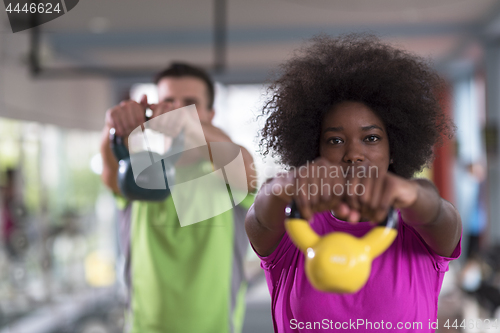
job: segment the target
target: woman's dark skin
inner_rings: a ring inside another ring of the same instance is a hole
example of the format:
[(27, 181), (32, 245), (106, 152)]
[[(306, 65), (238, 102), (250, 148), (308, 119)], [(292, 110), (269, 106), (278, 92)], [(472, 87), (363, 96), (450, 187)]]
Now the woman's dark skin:
[[(270, 180), (263, 185), (247, 215), (245, 225), (248, 236), (257, 253), (263, 256), (270, 255), (278, 245), (285, 232), (284, 223), (286, 205), (294, 198), (302, 215), (309, 220), (314, 213), (332, 209), (338, 218), (354, 223), (361, 221), (383, 222), (390, 206), (400, 210), (404, 221), (418, 232), (430, 248), (440, 255), (448, 258), (457, 246), (461, 233), (461, 219), (453, 205), (440, 197), (438, 192), (430, 181), (423, 179), (406, 179), (387, 171), (391, 161), (388, 138), (384, 123), (369, 107), (360, 102), (346, 101), (334, 106), (323, 118), (320, 140), (320, 157), (305, 167), (310, 171), (301, 173), (315, 177), (302, 177), (300, 173), (292, 171)], [(345, 185), (347, 180), (352, 184), (351, 190), (358, 184), (363, 184), (365, 191), (359, 195), (347, 195), (345, 190), (343, 196), (337, 196), (331, 191), (307, 194), (296, 189), (307, 188), (311, 184), (318, 185), (328, 183), (332, 189), (337, 184)], [(334, 166), (345, 169), (350, 166), (361, 167), (377, 167), (379, 177), (365, 177), (357, 178), (329, 177), (327, 170)]]

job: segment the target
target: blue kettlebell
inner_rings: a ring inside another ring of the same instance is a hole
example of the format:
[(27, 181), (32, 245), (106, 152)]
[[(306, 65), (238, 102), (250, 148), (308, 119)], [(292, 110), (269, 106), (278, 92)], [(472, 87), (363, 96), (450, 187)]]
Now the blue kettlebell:
[[(113, 127), (109, 135), (111, 149), (119, 164), (118, 175), (118, 185), (123, 196), (129, 200), (152, 201), (163, 201), (171, 194), (168, 179), (172, 180), (175, 179), (175, 164), (181, 155), (184, 144), (184, 131), (181, 131), (179, 135), (173, 139), (171, 147), (165, 154), (161, 155), (155, 152), (145, 151), (135, 153), (131, 156), (124, 142), (123, 138), (116, 135)], [(134, 178), (132, 165), (132, 161), (138, 165), (148, 165)]]

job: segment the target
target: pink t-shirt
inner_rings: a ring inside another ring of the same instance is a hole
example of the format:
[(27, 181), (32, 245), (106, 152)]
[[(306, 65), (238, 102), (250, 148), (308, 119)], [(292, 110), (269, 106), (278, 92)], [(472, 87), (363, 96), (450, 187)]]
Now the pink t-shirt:
[[(340, 294), (319, 292), (311, 286), (304, 272), (304, 256), (285, 234), (275, 251), (267, 257), (261, 257), (261, 266), (265, 270), (268, 287), (272, 298), (272, 313), (275, 332), (324, 332), (338, 330), (344, 332), (378, 332), (382, 331), (413, 332), (434, 332), (436, 327), (438, 297), (445, 272), (448, 271), (448, 262), (459, 257), (461, 252), (461, 238), (450, 258), (440, 256), (433, 252), (414, 229), (404, 223), (399, 215), (398, 234), (393, 244), (381, 255), (373, 261), (371, 274), (365, 286), (355, 294)], [(328, 212), (314, 215), (314, 222), (310, 225), (320, 236), (333, 231), (343, 231), (358, 237), (365, 235), (372, 227), (367, 221), (353, 225), (335, 218)]]

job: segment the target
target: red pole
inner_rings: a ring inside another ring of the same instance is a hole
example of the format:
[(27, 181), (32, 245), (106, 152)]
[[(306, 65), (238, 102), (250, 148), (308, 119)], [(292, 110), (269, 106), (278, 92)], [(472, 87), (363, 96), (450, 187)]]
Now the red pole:
[[(432, 179), (438, 190), (442, 198), (451, 202), (451, 203), (455, 203), (455, 199), (453, 189), (453, 167), (455, 160), (455, 140), (450, 140), (446, 137), (443, 137), (444, 145), (435, 148), (435, 159), (432, 165)], [(446, 88), (441, 93), (441, 104), (444, 112), (447, 116), (452, 118), (451, 105), (451, 96), (450, 89)]]

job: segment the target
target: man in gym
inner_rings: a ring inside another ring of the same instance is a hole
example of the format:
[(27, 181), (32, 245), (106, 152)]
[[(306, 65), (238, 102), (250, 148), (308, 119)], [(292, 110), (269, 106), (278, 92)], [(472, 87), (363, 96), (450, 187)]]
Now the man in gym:
[[(243, 324), (245, 285), (243, 270), (243, 261), (248, 243), (243, 224), (246, 211), (253, 201), (253, 195), (249, 195), (231, 210), (200, 222), (182, 227), (171, 196), (162, 202), (129, 201), (123, 197), (117, 182), (118, 164), (110, 148), (109, 137), (110, 129), (114, 128), (117, 135), (125, 138), (145, 121), (145, 111), (148, 106), (153, 111), (152, 118), (194, 103), (206, 142), (233, 142), (224, 132), (212, 124), (215, 113), (213, 108), (214, 98), (214, 84), (202, 69), (186, 64), (176, 63), (157, 74), (155, 81), (158, 89), (159, 103), (150, 105), (144, 95), (140, 103), (131, 100), (123, 101), (106, 112), (101, 144), (101, 153), (103, 160), (102, 180), (113, 192), (119, 208), (128, 211), (130, 218), (130, 246), (128, 250), (130, 262), (130, 319), (127, 324), (132, 332), (158, 333), (163, 332), (239, 332)], [(211, 162), (210, 157), (191, 154), (180, 158), (177, 164), (176, 172), (192, 178), (197, 174), (222, 167)], [(246, 172), (246, 178), (243, 185), (245, 191), (253, 192), (252, 182), (255, 178), (255, 170), (251, 167), (253, 160), (246, 148), (240, 147)], [(227, 189), (223, 192), (211, 194), (214, 201), (219, 197), (227, 199)], [(180, 122), (180, 130), (192, 123), (192, 119)], [(196, 209), (196, 192), (188, 202)]]

